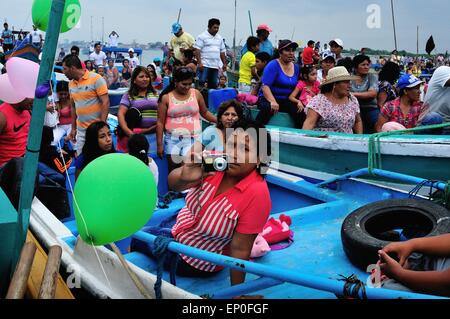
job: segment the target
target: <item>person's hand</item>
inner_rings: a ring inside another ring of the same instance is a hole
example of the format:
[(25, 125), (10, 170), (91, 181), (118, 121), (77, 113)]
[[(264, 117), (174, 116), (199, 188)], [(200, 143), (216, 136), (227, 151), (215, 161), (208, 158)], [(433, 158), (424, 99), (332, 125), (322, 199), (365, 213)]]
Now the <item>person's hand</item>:
[(390, 244), (383, 248), (383, 250), (382, 250), (386, 255), (391, 254), (396, 254), (399, 260), (399, 265), (400, 263), (401, 267), (405, 267), (407, 260), (414, 251), (414, 248), (410, 240), (407, 242), (395, 242)]
[(385, 252), (382, 250), (379, 251), (380, 260), (380, 264), (379, 264), (382, 274), (388, 277), (388, 278), (397, 279), (400, 275), (403, 270), (404, 270), (402, 266), (396, 260), (391, 257)]
[(297, 113), (302, 113), (304, 111), (304, 107), (303, 103), (299, 101), (299, 103), (297, 105), (298, 110)]
[(164, 155), (164, 146), (162, 145), (158, 145), (157, 148), (157, 153), (159, 158), (162, 159), (163, 159)]
[(223, 72), (226, 72), (227, 70), (227, 66), (225, 63), (222, 68)]
[(68, 136), (69, 140), (73, 142), (74, 143), (76, 143), (77, 130), (73, 128)]
[(275, 101), (276, 102), (272, 102), (270, 103), (272, 112), (273, 114), (277, 114), (278, 113), (280, 108), (279, 104)]
[(198, 65), (198, 70), (202, 72), (204, 69), (204, 67), (202, 63), (200, 62)]

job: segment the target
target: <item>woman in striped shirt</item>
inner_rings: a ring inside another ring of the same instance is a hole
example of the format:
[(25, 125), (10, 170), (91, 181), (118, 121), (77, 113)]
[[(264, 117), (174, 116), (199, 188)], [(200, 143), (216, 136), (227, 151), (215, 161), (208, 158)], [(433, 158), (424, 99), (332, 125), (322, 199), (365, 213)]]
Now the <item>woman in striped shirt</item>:
[[(272, 206), (267, 183), (261, 175), (261, 167), (267, 165), (270, 154), (270, 138), (266, 129), (255, 124), (241, 124), (240, 128), (235, 131), (227, 142), (226, 147), (228, 156), (229, 166), (227, 171), (205, 174), (199, 154), (191, 153), (191, 162), (173, 171), (169, 176), (169, 183), (171, 188), (180, 191), (191, 189), (186, 198), (186, 205), (178, 214), (176, 224), (172, 229), (171, 234), (177, 242), (214, 253), (228, 255), (234, 258), (249, 260), (252, 247), (255, 239), (262, 230), (268, 218)], [(196, 276), (203, 276), (216, 273), (224, 268), (223, 267), (184, 255), (180, 255), (179, 269), (187, 269), (186, 273)], [(231, 269), (231, 284), (236, 285), (245, 281), (245, 273)], [(260, 140), (267, 141), (265, 149), (262, 149)]]

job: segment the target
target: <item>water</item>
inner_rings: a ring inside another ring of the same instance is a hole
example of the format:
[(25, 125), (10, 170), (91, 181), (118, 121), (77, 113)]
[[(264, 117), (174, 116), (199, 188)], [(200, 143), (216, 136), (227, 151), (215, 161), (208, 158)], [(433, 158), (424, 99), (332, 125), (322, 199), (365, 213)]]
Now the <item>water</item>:
[[(147, 66), (148, 64), (152, 63), (154, 58), (159, 57), (162, 59), (163, 55), (163, 54), (162, 50), (158, 49), (153, 49), (155, 50), (144, 50), (141, 59), (141, 63), (143, 66)], [(89, 56), (85, 54), (80, 53), (80, 57), (83, 61), (88, 60)]]

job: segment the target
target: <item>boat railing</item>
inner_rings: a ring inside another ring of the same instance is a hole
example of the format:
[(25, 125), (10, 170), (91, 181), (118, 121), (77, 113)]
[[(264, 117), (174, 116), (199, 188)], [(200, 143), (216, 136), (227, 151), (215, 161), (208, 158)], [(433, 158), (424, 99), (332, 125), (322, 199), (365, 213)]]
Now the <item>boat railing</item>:
[[(291, 270), (278, 267), (273, 267), (230, 257), (205, 251), (175, 242), (170, 242), (167, 248), (174, 253), (186, 255), (190, 257), (200, 259), (223, 267), (254, 274), (262, 277), (261, 278), (239, 285), (234, 286), (226, 290), (222, 290), (220, 294), (220, 298), (227, 298), (252, 292), (280, 285), (284, 283), (290, 283), (309, 288), (315, 289), (332, 293), (338, 296), (343, 296), (346, 289), (347, 283), (343, 282), (338, 279), (333, 279), (306, 274)], [(354, 297), (362, 299), (366, 298), (371, 299), (434, 299), (442, 297), (391, 290), (370, 288), (360, 289)], [(144, 242), (153, 244), (157, 237), (142, 231), (138, 231), (133, 237)], [(210, 297), (215, 298), (219, 297), (219, 295)]]
[(340, 181), (348, 180), (348, 179), (361, 177), (370, 175), (382, 177), (410, 184), (417, 185), (421, 184), (425, 187), (432, 187), (441, 191), (445, 191), (448, 184), (440, 181), (433, 181), (429, 180), (399, 173), (388, 171), (380, 169), (376, 169), (370, 170), (368, 167), (363, 169), (357, 170), (349, 173), (318, 184), (318, 186), (323, 188)]

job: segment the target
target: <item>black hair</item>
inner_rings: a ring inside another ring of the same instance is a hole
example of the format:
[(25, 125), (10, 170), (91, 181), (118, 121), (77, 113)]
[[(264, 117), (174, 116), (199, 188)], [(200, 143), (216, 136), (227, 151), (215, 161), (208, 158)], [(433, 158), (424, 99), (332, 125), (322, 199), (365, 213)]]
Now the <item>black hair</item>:
[(87, 129), (86, 132), (85, 144), (82, 150), (82, 153), (84, 157), (83, 169), (93, 161), (98, 158), (104, 155), (115, 153), (114, 145), (111, 150), (112, 151), (106, 152), (99, 147), (98, 140), (98, 133), (102, 128), (107, 127), (109, 130), (109, 126), (106, 122), (100, 121), (92, 123)]
[(356, 71), (360, 64), (361, 64), (366, 61), (370, 64), (371, 62), (371, 60), (369, 56), (363, 55), (356, 55), (353, 59), (353, 67), (355, 71)]
[(94, 44), (94, 48), (100, 45), (101, 47), (101, 43), (99, 42), (98, 42)]
[(249, 51), (250, 51), (250, 49), (254, 48), (261, 42), (259, 38), (252, 36), (250, 36), (247, 40), (246, 44)]
[(353, 72), (353, 62), (352, 58), (348, 57), (347, 57), (343, 59), (342, 59), (337, 62), (336, 66), (344, 66), (351, 75)]
[(212, 28), (215, 25), (219, 25), (220, 27), (220, 20), (215, 18), (213, 18), (209, 20), (208, 23), (208, 28)]
[(46, 149), (50, 146), (54, 139), (54, 137), (53, 128), (47, 126), (43, 126), (42, 134), (41, 147), (41, 151)]
[(148, 153), (150, 145), (145, 135), (141, 134), (135, 134), (129, 139), (128, 143), (129, 155), (133, 156), (139, 159), (143, 162), (148, 166), (149, 164), (149, 158)]
[(309, 46), (315, 44), (315, 41), (311, 40), (309, 41), (308, 41), (307, 45)]
[(242, 119), (237, 121), (233, 127), (233, 129), (237, 130), (241, 129), (245, 131), (252, 129), (256, 130), (257, 134), (256, 133), (257, 154), (261, 164), (258, 169), (258, 173), (261, 174), (265, 173), (265, 172), (270, 165), (270, 158), (272, 154), (272, 145), (271, 136), (266, 127), (259, 122), (255, 121), (251, 119)]
[(130, 100), (134, 100), (139, 94), (139, 89), (135, 83), (134, 82), (141, 72), (144, 72), (150, 79), (149, 85), (147, 89), (147, 94), (151, 93), (155, 94), (157, 93), (155, 89), (153, 88), (151, 79), (151, 75), (149, 71), (146, 67), (141, 66), (137, 66), (133, 71), (131, 76), (130, 83), (130, 87), (128, 92)]
[(326, 94), (332, 92), (334, 87), (335, 83), (332, 83), (328, 84), (321, 86), (321, 94)]
[(238, 116), (238, 120), (242, 120), (244, 116), (244, 112), (242, 104), (236, 100), (230, 100), (222, 103), (218, 109), (217, 114), (217, 119), (218, 121), (216, 127), (221, 130), (224, 129), (223, 123), (219, 120), (223, 115), (230, 107), (234, 107), (235, 110)]
[(271, 59), (271, 57), (269, 53), (265, 52), (260, 52), (256, 54), (256, 59), (258, 59), (262, 61), (263, 62), (269, 62)]
[(259, 37), (263, 34), (267, 32), (268, 32), (268, 31), (264, 29), (261, 29), (256, 31), (257, 37)]
[[(127, 126), (130, 130), (134, 130), (134, 129), (139, 127), (141, 123), (142, 119), (142, 113), (136, 108), (133, 107), (129, 108), (125, 114), (125, 121), (127, 125)], [(116, 135), (120, 138), (124, 138), (126, 135), (124, 131), (119, 124), (116, 129)]]
[(301, 80), (308, 81), (309, 79), (309, 75), (315, 68), (315, 66), (304, 66), (300, 69), (299, 78)]
[(398, 64), (393, 62), (387, 62), (383, 67), (380, 72), (379, 75), (379, 80), (380, 82), (387, 81), (392, 84), (393, 84), (399, 79), (400, 75), (400, 68)]
[(71, 47), (70, 52), (75, 51), (78, 55), (80, 51), (80, 48), (77, 46), (75, 45)]
[(56, 88), (56, 92), (69, 91), (69, 83), (66, 81), (60, 81), (58, 82), (57, 83)]
[(183, 51), (183, 54), (185, 58), (189, 60), (193, 60), (194, 56), (194, 51), (191, 49), (187, 49)]
[(81, 61), (78, 56), (71, 54), (69, 54), (64, 57), (62, 62), (68, 67), (74, 67), (78, 69), (82, 69), (82, 66)]
[(163, 96), (168, 94), (174, 90), (175, 90), (175, 85), (177, 82), (181, 82), (190, 79), (194, 80), (195, 75), (194, 71), (190, 68), (186, 67), (179, 67), (174, 70), (172, 79), (169, 86), (161, 92), (159, 98), (158, 102), (159, 104), (162, 100)]

